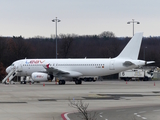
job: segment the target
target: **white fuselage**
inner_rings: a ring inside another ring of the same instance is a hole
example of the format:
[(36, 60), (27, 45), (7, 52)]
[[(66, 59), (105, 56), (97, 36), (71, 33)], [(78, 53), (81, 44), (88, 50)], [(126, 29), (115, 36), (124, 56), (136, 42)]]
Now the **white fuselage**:
[(138, 60), (130, 60), (130, 59), (127, 61), (131, 61), (135, 64), (128, 67), (124, 66), (123, 63), (128, 60), (124, 59), (121, 59), (115, 58), (113, 59), (25, 59), (16, 61), (13, 63), (17, 68), (19, 71), (18, 76), (31, 76), (32, 73), (37, 72), (44, 72), (47, 70), (43, 67), (48, 64), (49, 64), (49, 67), (54, 67), (52, 68), (56, 69), (71, 73), (71, 74), (63, 75), (66, 77), (70, 77), (87, 76), (101, 76), (108, 75), (120, 72), (121, 71), (133, 68), (137, 66), (138, 65), (144, 65), (145, 63), (144, 61)]

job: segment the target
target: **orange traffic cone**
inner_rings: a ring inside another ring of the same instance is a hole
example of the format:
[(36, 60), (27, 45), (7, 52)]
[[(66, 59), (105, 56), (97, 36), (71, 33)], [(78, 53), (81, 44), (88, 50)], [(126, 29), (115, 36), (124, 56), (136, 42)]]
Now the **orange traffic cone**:
[(45, 83), (43, 83), (43, 86), (45, 86)]
[(55, 80), (55, 84), (57, 84), (57, 80)]

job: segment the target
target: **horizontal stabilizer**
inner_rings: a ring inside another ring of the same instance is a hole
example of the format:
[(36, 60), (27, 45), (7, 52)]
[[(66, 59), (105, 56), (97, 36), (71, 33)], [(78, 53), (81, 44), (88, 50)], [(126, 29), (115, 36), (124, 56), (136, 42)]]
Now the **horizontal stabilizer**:
[(147, 61), (146, 64), (156, 63), (155, 62), (155, 61)]

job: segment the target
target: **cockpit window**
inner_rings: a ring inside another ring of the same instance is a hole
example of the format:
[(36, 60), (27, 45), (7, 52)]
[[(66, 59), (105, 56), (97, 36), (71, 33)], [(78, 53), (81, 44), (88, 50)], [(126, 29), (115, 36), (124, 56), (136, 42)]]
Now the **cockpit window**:
[(14, 64), (11, 64), (11, 66), (14, 66)]

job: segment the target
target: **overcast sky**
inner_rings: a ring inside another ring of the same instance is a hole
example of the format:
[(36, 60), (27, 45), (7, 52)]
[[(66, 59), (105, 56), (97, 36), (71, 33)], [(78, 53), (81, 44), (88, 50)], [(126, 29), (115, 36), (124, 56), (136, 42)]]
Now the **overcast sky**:
[(133, 19), (140, 22), (140, 24), (135, 24), (135, 32), (144, 32), (144, 36), (148, 37), (149, 36), (160, 36), (160, 0), (0, 0), (0, 36), (22, 36), (26, 38), (30, 37), (39, 36), (51, 37), (51, 34), (55, 34), (55, 24), (51, 20), (57, 17), (62, 21), (58, 25), (58, 34), (62, 33), (63, 34), (72, 34), (72, 33), (80, 35), (90, 35), (99, 34), (105, 31), (112, 31), (118, 37), (132, 36), (133, 26), (130, 24), (126, 24)]

